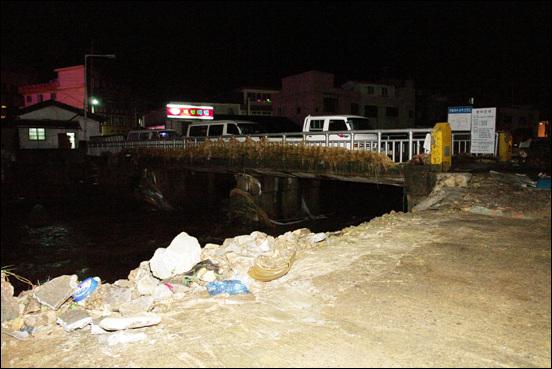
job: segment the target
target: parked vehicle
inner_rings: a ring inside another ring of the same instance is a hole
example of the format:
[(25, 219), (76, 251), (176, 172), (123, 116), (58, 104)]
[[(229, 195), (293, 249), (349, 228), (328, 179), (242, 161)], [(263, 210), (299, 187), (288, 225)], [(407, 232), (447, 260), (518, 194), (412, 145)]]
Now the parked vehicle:
[[(366, 118), (361, 116), (347, 115), (309, 116), (304, 119), (303, 132), (301, 137), (288, 136), (287, 141), (293, 141), (302, 140), (314, 143), (317, 142), (330, 146), (339, 146), (351, 149), (353, 144), (356, 149), (359, 145), (368, 149), (373, 148), (377, 141), (377, 133), (358, 133), (354, 132), (348, 133), (351, 131), (359, 131), (374, 130), (373, 124)], [(328, 132), (337, 132), (334, 134), (328, 134)]]
[(214, 121), (194, 123), (188, 126), (187, 130), (186, 137), (190, 139), (194, 139), (197, 141), (202, 141), (206, 138), (215, 138), (227, 136), (235, 136), (239, 140), (246, 139), (237, 136), (252, 135), (261, 135), (266, 132), (263, 126), (255, 122), (240, 120), (214, 120)]
[(179, 139), (180, 137), (176, 131), (169, 129), (134, 129), (129, 132), (126, 141), (128, 142), (145, 141), (172, 140)]

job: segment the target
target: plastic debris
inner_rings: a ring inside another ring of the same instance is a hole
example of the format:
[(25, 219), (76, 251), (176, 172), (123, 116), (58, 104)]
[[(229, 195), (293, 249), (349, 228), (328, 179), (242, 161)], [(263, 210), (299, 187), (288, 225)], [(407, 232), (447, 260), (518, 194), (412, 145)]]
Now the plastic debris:
[(289, 261), (284, 265), (274, 268), (268, 268), (264, 266), (259, 263), (259, 258), (256, 258), (254, 266), (249, 270), (248, 275), (252, 278), (258, 281), (266, 282), (274, 280), (281, 277), (286, 274), (287, 274), (295, 260), (296, 253), (294, 252), (291, 257)]
[(100, 278), (97, 277), (93, 278), (88, 278), (83, 281), (78, 285), (77, 290), (72, 296), (74, 301), (78, 302), (86, 298), (95, 290), (99, 283), (99, 279)]
[(245, 293), (243, 294), (250, 293), (250, 292), (247, 288), (241, 281), (237, 280), (227, 280), (219, 281), (221, 280), (216, 280), (207, 284), (206, 287), (210, 295), (216, 295), (222, 293), (228, 293), (232, 295)]

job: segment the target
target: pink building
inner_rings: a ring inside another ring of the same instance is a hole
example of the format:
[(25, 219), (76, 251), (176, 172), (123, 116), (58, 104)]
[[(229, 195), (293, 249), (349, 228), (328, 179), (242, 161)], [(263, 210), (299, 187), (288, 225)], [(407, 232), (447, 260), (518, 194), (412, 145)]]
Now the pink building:
[(19, 93), (23, 95), (24, 99), (24, 107), (49, 100), (54, 100), (72, 106), (76, 108), (83, 109), (84, 103), (84, 65), (55, 69), (54, 71), (58, 73), (58, 78), (47, 83), (32, 85), (28, 85), (19, 87)]
[(305, 116), (312, 115), (347, 114), (359, 115), (358, 109), (360, 97), (359, 93), (355, 91), (346, 91), (334, 86), (334, 74), (314, 70), (303, 73), (283, 78), (281, 91), (273, 95), (273, 110), (277, 116), (283, 116), (288, 118), (302, 127)]

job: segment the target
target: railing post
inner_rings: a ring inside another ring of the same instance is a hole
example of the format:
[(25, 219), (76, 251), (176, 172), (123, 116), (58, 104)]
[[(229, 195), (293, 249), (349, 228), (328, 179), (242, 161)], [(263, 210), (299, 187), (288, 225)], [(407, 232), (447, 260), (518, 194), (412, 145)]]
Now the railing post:
[(409, 147), (408, 160), (412, 159), (413, 155), (413, 132), (411, 131), (409, 131)]

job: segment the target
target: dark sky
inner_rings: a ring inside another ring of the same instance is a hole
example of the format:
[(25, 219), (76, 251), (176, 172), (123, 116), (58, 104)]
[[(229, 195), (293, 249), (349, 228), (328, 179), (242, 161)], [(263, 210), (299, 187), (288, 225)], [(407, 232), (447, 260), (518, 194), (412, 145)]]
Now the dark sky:
[(548, 103), (550, 99), (551, 39), (551, 2), (500, 2), (411, 1), (371, 2), (277, 2), (273, 1), (183, 2), (102, 2), (49, 2), (2, 2), (2, 55), (38, 68), (53, 77), (52, 69), (82, 64), (86, 53), (103, 54), (116, 54), (116, 61), (106, 61), (122, 80), (129, 80), (139, 94), (167, 100), (177, 100), (182, 97), (199, 97), (244, 86), (280, 87), (283, 77), (315, 69), (335, 74), (337, 84), (349, 79), (371, 81), (383, 76), (414, 79), (417, 87), (430, 89), (435, 92), (502, 93), (511, 100), (512, 93), (518, 103)]

